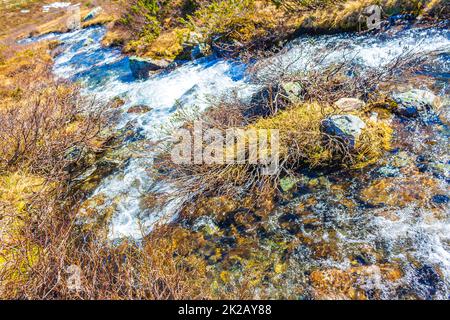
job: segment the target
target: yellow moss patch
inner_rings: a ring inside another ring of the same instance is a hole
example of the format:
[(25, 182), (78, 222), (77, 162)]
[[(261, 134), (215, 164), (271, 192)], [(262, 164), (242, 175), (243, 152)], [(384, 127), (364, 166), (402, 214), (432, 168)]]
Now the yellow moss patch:
[(26, 200), (35, 193), (43, 190), (45, 180), (41, 177), (28, 174), (24, 172), (16, 172), (6, 175), (0, 176), (0, 203), (9, 208), (15, 208), (17, 213), (23, 213), (26, 206)]
[(156, 39), (149, 47), (146, 51), (144, 55), (148, 57), (159, 59), (167, 59), (172, 60), (184, 50), (182, 44), (186, 37), (188, 33), (188, 29), (175, 29), (168, 32), (164, 32), (160, 35)]
[(34, 193), (41, 192), (45, 189), (44, 179), (24, 172), (18, 172), (0, 176), (0, 279), (6, 282), (20, 282), (25, 281), (29, 270), (39, 260), (40, 248), (38, 245), (32, 243), (22, 235), (22, 229), (28, 221), (29, 217), (27, 210), (30, 198)]

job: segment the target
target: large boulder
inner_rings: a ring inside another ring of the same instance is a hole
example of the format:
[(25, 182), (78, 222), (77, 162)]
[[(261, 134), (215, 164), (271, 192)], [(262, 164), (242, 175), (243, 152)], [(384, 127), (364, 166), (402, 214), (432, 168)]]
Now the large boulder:
[(414, 117), (418, 116), (422, 112), (427, 111), (437, 107), (439, 102), (439, 98), (432, 92), (428, 90), (413, 89), (409, 91), (401, 93), (397, 93), (392, 96), (394, 100), (398, 106), (396, 112), (404, 116), (409, 117)]
[(365, 105), (365, 104), (362, 100), (355, 98), (342, 98), (335, 102), (335, 106), (341, 110), (342, 111), (353, 111), (362, 109)]
[(323, 132), (331, 136), (337, 137), (341, 139), (351, 148), (353, 148), (362, 131), (366, 126), (365, 122), (358, 117), (353, 115), (336, 115), (328, 117), (322, 121), (322, 132)]
[(149, 77), (149, 72), (157, 71), (168, 67), (169, 62), (165, 60), (159, 60), (149, 59), (133, 56), (129, 58), (129, 63), (132, 74), (134, 78), (139, 79), (145, 79)]

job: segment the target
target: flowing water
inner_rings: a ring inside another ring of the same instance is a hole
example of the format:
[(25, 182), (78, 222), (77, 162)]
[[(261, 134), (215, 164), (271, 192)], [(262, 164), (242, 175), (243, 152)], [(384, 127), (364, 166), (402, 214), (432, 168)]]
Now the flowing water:
[[(303, 239), (296, 247), (291, 258), (301, 262), (295, 272), (308, 274), (317, 269), (332, 273), (338, 270), (351, 270), (358, 275), (358, 290), (365, 290), (365, 297), (398, 298), (450, 298), (450, 244), (449, 197), (448, 102), (440, 117), (430, 114), (430, 121), (393, 119), (392, 124), (396, 131), (395, 142), (396, 149), (385, 157), (380, 165), (354, 174), (304, 172), (305, 182), (292, 198), (279, 204), (271, 216), (275, 226), (270, 234), (282, 235), (285, 239)], [(121, 97), (125, 103), (115, 129), (125, 128), (131, 124), (136, 136), (127, 143), (158, 141), (164, 135), (166, 126), (172, 122), (177, 110), (193, 108), (199, 112), (207, 108), (211, 99), (234, 89), (243, 98), (249, 98), (257, 88), (246, 76), (244, 65), (212, 57), (200, 59), (140, 81), (134, 79), (130, 71), (128, 59), (116, 49), (101, 47), (100, 42), (105, 33), (104, 27), (92, 27), (64, 34), (50, 34), (22, 42), (50, 39), (59, 39), (63, 49), (55, 59), (54, 72), (57, 77), (84, 82), (84, 93), (99, 102)], [(275, 59), (284, 66), (289, 66), (290, 71), (313, 67), (307, 60), (320, 52), (329, 52), (323, 65), (351, 58), (353, 62), (367, 68), (379, 68), (408, 50), (424, 52), (439, 51), (438, 58), (428, 62), (426, 75), (434, 77), (436, 91), (442, 96), (448, 95), (450, 67), (450, 30), (443, 28), (412, 28), (397, 32), (360, 36), (352, 34), (299, 38), (288, 45), (288, 50)], [(152, 165), (152, 157), (140, 155), (129, 158), (123, 167), (104, 178), (93, 194), (93, 198), (103, 195), (104, 200), (98, 208), (114, 206), (110, 237), (116, 239), (125, 236), (137, 238), (150, 231), (155, 221), (174, 218), (183, 199), (177, 199), (175, 190), (173, 201), (161, 212), (153, 212), (140, 206), (143, 195), (156, 188), (165, 188), (170, 193), (170, 186), (160, 186), (149, 178), (148, 171)], [(402, 276), (386, 282), (386, 270), (394, 264), (400, 268)], [(139, 114), (126, 112), (129, 108), (138, 105), (145, 105), (153, 108), (150, 112)], [(367, 266), (381, 265), (373, 270)], [(220, 221), (209, 221), (220, 226)], [(305, 290), (305, 297), (312, 296)], [(258, 237), (268, 233), (259, 232)]]

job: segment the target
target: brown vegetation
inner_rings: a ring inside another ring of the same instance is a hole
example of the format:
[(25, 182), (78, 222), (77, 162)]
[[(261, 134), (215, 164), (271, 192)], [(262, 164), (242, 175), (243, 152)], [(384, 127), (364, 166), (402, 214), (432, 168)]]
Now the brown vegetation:
[[(133, 299), (172, 299), (206, 297), (208, 293), (201, 288), (202, 283), (191, 269), (182, 266), (172, 257), (174, 253), (164, 230), (154, 232), (141, 246), (127, 240), (114, 247), (107, 238), (108, 221), (94, 229), (84, 228), (79, 223), (80, 200), (86, 196), (72, 182), (72, 178), (78, 174), (105, 148), (108, 138), (102, 134), (103, 118), (93, 111), (91, 104), (81, 97), (76, 86), (64, 82), (54, 81), (51, 75), (51, 59), (47, 52), (49, 42), (22, 48), (4, 48), (0, 65), (0, 86), (2, 96), (0, 110), (0, 299), (7, 299)], [(70, 287), (74, 266), (79, 267), (81, 272), (81, 291)]]

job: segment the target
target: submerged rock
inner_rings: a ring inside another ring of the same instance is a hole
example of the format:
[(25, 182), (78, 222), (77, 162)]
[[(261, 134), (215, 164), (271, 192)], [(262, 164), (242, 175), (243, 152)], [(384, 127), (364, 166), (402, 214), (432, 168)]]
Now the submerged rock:
[(439, 181), (426, 175), (415, 175), (417, 176), (405, 177), (385, 178), (373, 181), (371, 183), (368, 187), (361, 191), (360, 198), (363, 202), (371, 206), (405, 207), (411, 205), (426, 207), (434, 195), (438, 194), (442, 194), (443, 190), (439, 186)]
[(149, 73), (153, 71), (157, 71), (167, 67), (169, 64), (169, 62), (164, 60), (158, 60), (142, 58), (135, 56), (129, 57), (129, 63), (132, 74), (134, 78), (139, 79), (145, 79), (149, 77)]
[(353, 148), (362, 131), (366, 126), (365, 122), (358, 117), (353, 115), (335, 115), (327, 118), (322, 121), (322, 131), (328, 135), (335, 136), (341, 138), (348, 143), (349, 147)]
[(428, 90), (415, 89), (402, 93), (397, 93), (393, 95), (393, 99), (398, 105), (397, 109), (396, 111), (400, 114), (407, 117), (416, 117), (422, 112), (427, 111), (436, 107), (438, 103), (438, 97), (432, 92)]
[(361, 100), (354, 98), (342, 98), (335, 102), (335, 106), (344, 111), (353, 111), (362, 109), (365, 105), (365, 103)]
[(144, 113), (150, 112), (152, 109), (151, 107), (144, 105), (137, 105), (130, 107), (127, 111), (127, 113), (143, 114)]
[(392, 286), (399, 285), (398, 281), (403, 277), (403, 271), (399, 266), (392, 264), (383, 264), (381, 265), (374, 265), (354, 267), (343, 270), (339, 269), (334, 269), (316, 270), (312, 272), (310, 276), (313, 292), (313, 298), (316, 299), (363, 300), (369, 299), (371, 295), (378, 299), (382, 293), (380, 289), (370, 290), (366, 289), (375, 281), (384, 283), (388, 283)]

